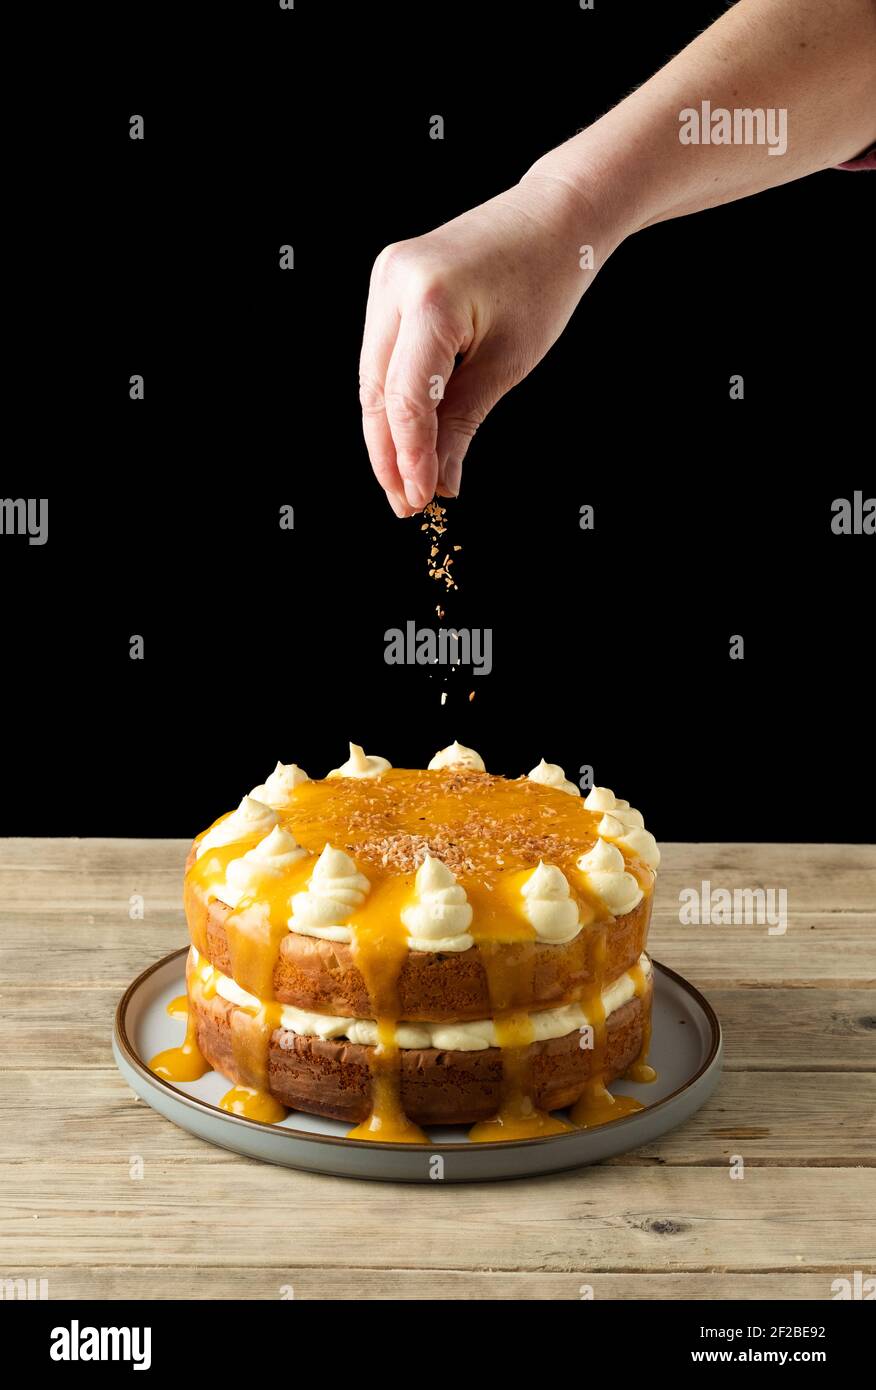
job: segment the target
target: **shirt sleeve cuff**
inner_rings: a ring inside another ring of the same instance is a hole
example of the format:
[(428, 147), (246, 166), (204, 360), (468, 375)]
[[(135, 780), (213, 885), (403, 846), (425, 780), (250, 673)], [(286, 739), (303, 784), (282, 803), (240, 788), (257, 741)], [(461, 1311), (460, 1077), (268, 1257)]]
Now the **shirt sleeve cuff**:
[(835, 167), (846, 170), (872, 170), (876, 169), (876, 145), (874, 145), (853, 160), (842, 163)]

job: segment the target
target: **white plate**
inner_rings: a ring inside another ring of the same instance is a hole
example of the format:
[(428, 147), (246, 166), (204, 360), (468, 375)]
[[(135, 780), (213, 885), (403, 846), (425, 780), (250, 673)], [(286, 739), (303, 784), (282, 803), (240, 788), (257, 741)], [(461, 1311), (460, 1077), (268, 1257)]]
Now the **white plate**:
[(117, 1007), (112, 1046), (118, 1067), (132, 1089), (156, 1111), (195, 1135), (221, 1147), (268, 1162), (340, 1176), (411, 1182), (492, 1180), (546, 1173), (589, 1164), (644, 1145), (688, 1119), (711, 1095), (720, 1077), (722, 1053), (720, 1026), (712, 1008), (699, 992), (674, 972), (654, 961), (653, 1042), (649, 1059), (659, 1075), (652, 1084), (616, 1083), (617, 1090), (641, 1100), (645, 1109), (602, 1126), (536, 1139), (473, 1144), (466, 1139), (466, 1127), (429, 1127), (429, 1144), (397, 1144), (346, 1139), (347, 1124), (293, 1111), (280, 1124), (264, 1124), (226, 1113), (217, 1104), (232, 1083), (213, 1071), (195, 1082), (173, 1085), (152, 1074), (146, 1063), (150, 1056), (181, 1043), (185, 1025), (168, 1017), (166, 1004), (185, 991), (185, 947), (155, 964), (134, 980)]

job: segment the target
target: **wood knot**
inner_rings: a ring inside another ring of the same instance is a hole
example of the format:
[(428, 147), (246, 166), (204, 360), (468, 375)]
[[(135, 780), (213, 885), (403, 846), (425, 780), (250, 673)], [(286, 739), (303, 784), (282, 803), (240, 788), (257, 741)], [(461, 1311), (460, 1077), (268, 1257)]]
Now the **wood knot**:
[(639, 1229), (661, 1235), (671, 1235), (683, 1233), (690, 1229), (689, 1225), (669, 1218), (649, 1219), (639, 1223)]

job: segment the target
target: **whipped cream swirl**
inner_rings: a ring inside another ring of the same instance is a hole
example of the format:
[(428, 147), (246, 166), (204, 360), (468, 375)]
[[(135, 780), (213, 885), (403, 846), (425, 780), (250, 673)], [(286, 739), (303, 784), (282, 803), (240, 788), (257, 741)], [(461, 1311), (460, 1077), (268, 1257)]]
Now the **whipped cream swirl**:
[(477, 752), (454, 741), (454, 743), (441, 750), (433, 756), (428, 765), (428, 770), (441, 770), (446, 768), (461, 767), (482, 772), (486, 770), (483, 760)]
[(575, 784), (566, 779), (564, 771), (560, 765), (546, 763), (543, 757), (537, 766), (527, 774), (528, 780), (560, 790), (574, 796), (580, 796), (580, 790)]
[(582, 803), (587, 810), (604, 813), (596, 828), (599, 836), (608, 840), (614, 840), (638, 856), (654, 871), (660, 865), (660, 854), (655, 837), (645, 829), (643, 815), (626, 801), (617, 798), (610, 788), (594, 787)]
[(196, 858), (200, 858), (208, 850), (224, 846), (254, 835), (266, 836), (278, 820), (277, 812), (265, 804), (245, 795), (236, 810), (224, 818), (209, 830), (199, 842), (196, 851)]
[(409, 948), (416, 951), (449, 952), (465, 951), (473, 945), (473, 938), (468, 931), (472, 921), (473, 911), (463, 887), (459, 885), (452, 871), (441, 861), (427, 854), (416, 875), (416, 902), (404, 908), (401, 915), (410, 937)]
[(352, 929), (344, 924), (364, 902), (370, 888), (370, 882), (358, 869), (353, 859), (327, 843), (315, 866), (306, 890), (292, 895), (292, 914), (288, 922), (289, 929), (296, 933), (349, 944), (353, 938)]
[(295, 863), (306, 857), (307, 853), (291, 833), (279, 825), (275, 825), (271, 832), (252, 849), (239, 858), (230, 861), (227, 867), (225, 883), (214, 890), (217, 898), (234, 908), (246, 897), (258, 893), (269, 880), (278, 880)]
[(626, 870), (626, 861), (617, 846), (599, 838), (595, 845), (577, 860), (577, 867), (585, 877), (589, 888), (602, 902), (612, 915), (617, 916), (630, 912), (641, 902), (644, 895), (635, 877)]
[(525, 900), (524, 913), (540, 940), (554, 944), (562, 944), (574, 938), (581, 929), (578, 906), (572, 897), (569, 883), (562, 871), (556, 866), (539, 861), (538, 866), (524, 883), (521, 892)]
[(349, 743), (349, 758), (341, 767), (334, 769), (327, 774), (328, 778), (346, 777), (361, 778), (368, 778), (377, 777), (383, 772), (391, 769), (391, 765), (388, 760), (372, 755), (366, 755), (362, 746)]
[(294, 798), (293, 794), (296, 787), (310, 779), (307, 773), (295, 764), (284, 765), (278, 761), (274, 770), (264, 783), (253, 788), (249, 795), (254, 799), (274, 808), (281, 808), (291, 805)]

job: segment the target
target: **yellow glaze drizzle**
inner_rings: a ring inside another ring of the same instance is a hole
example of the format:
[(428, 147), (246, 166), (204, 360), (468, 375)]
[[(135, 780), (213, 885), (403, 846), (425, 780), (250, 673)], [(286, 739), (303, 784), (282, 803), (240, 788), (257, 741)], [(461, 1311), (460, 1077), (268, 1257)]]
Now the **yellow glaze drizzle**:
[(176, 1021), (186, 1022), (188, 1017), (188, 995), (184, 994), (174, 998), (166, 1007), (166, 1011), (169, 1016)]
[(644, 1108), (641, 1102), (629, 1096), (614, 1096), (606, 1088), (602, 1081), (598, 1079), (589, 1081), (583, 1094), (571, 1109), (570, 1116), (574, 1126), (580, 1128), (588, 1128), (601, 1125), (635, 1112)]
[[(626, 1079), (640, 1083), (653, 1083), (657, 1077), (657, 1071), (646, 1061), (650, 1047), (652, 1024), (651, 1012), (649, 1009), (644, 1022), (643, 1035), (639, 1056), (630, 1066), (625, 1074)], [(629, 972), (633, 976), (637, 997), (641, 997), (647, 989), (647, 980), (641, 967), (637, 964)]]
[(244, 1086), (236, 1085), (219, 1100), (220, 1108), (230, 1113), (267, 1124), (277, 1123), (283, 1119), (287, 1113), (286, 1108), (269, 1094)]
[(395, 1029), (400, 1017), (397, 981), (408, 952), (408, 935), (401, 919), (401, 910), (413, 894), (413, 876), (405, 876), (386, 880), (371, 891), (365, 903), (350, 920), (354, 938), (353, 951), (355, 961), (365, 981), (378, 1031), (378, 1043), (370, 1051), (372, 1110), (370, 1116), (348, 1134), (350, 1138), (414, 1143), (428, 1143), (427, 1136), (405, 1114), (401, 1098), (401, 1071), (400, 1052), (395, 1040)]
[[(515, 1011), (494, 1019), (498, 1043), (502, 1051), (502, 1083), (499, 1109), (493, 1118), (475, 1124), (468, 1132), (471, 1142), (485, 1142), (534, 1138), (570, 1131), (574, 1126), (534, 1106), (533, 1099), (532, 1055), (528, 1048), (533, 1039), (532, 1022), (527, 1012)], [(503, 989), (510, 987), (503, 982)]]
[[(184, 1040), (180, 1046), (162, 1051), (151, 1059), (148, 1065), (153, 1072), (161, 1078), (171, 1082), (181, 1083), (194, 1081), (199, 1079), (212, 1069), (199, 1050), (197, 1039), (197, 1026), (195, 1013), (185, 1008), (186, 1032)], [(168, 1012), (181, 1001), (177, 998), (168, 1008)], [(178, 1012), (171, 1015), (176, 1018), (181, 1017)]]

